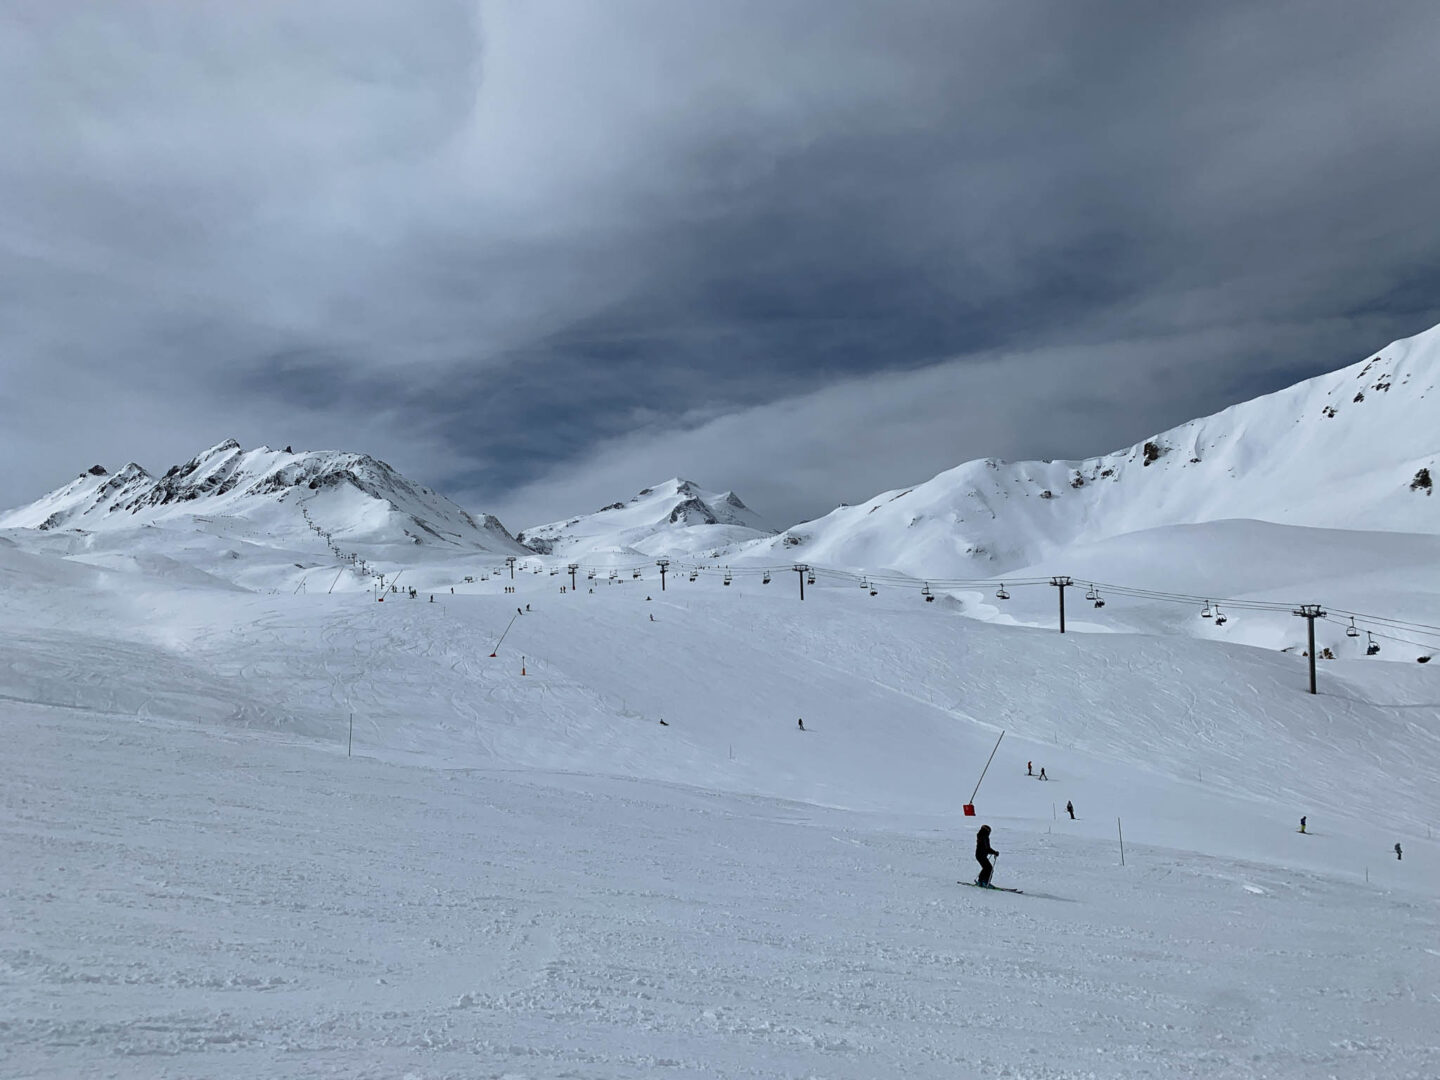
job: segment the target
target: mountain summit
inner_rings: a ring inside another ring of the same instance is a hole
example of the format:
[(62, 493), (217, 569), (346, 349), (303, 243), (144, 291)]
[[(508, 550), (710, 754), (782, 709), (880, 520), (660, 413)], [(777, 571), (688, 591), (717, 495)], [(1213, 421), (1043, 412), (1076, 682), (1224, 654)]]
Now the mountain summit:
[(779, 553), (823, 565), (894, 569), (921, 576), (990, 574), (1032, 564), (1065, 547), (1155, 528), (1245, 518), (1286, 525), (1379, 532), (1440, 533), (1440, 500), (1431, 496), (1440, 463), (1440, 331), (1439, 327), (1389, 346), (1353, 365), (1170, 429), (1114, 453), (1085, 460), (1006, 462), (991, 458), (965, 463), (913, 487), (893, 490), (792, 528), (768, 543), (748, 547), (746, 555), (771, 557)]
[(174, 522), (189, 518), (245, 536), (259, 532), (275, 538), (323, 530), (339, 541), (369, 544), (421, 543), (508, 553), (526, 552), (493, 516), (475, 517), (438, 493), (409, 481), (385, 463), (367, 455), (334, 451), (244, 450), (230, 438), (156, 477), (132, 461), (112, 476), (103, 466), (93, 466), (68, 484), (25, 506), (0, 515), (0, 528), (103, 531)]
[(774, 532), (732, 492), (713, 493), (702, 489), (691, 481), (676, 478), (643, 489), (626, 502), (615, 502), (587, 515), (525, 529), (516, 538), (539, 554), (564, 554), (585, 551), (633, 551), (648, 555), (675, 554), (686, 555), (762, 538)]

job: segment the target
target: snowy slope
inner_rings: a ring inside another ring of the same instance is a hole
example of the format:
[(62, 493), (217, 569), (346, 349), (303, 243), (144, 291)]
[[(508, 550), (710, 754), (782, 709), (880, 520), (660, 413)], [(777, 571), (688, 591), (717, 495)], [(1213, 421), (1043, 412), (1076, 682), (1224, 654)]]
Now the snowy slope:
[(814, 564), (870, 570), (894, 569), (920, 577), (982, 577), (1036, 563), (1072, 545), (1157, 527), (1238, 518), (1324, 528), (1440, 534), (1440, 500), (1417, 480), (1425, 468), (1440, 484), (1440, 327), (1390, 346), (1349, 367), (1182, 425), (1115, 453), (1081, 461), (1005, 462), (991, 459), (966, 463), (912, 488), (890, 491), (734, 553), (736, 559), (801, 559)]
[(142, 527), (199, 528), (214, 535), (261, 543), (308, 542), (318, 533), (335, 546), (425, 544), (455, 550), (505, 553), (526, 553), (493, 516), (475, 517), (437, 493), (409, 481), (383, 462), (362, 454), (327, 451), (292, 452), (262, 448), (246, 451), (229, 439), (155, 478), (133, 462), (112, 476), (98, 465), (64, 486), (26, 506), (0, 515), (0, 528), (22, 528), (49, 531), (114, 532)]
[[(1312, 698), (1298, 657), (1226, 644), (1128, 633), (1072, 634), (956, 618), (957, 604), (818, 584), (801, 604), (790, 589), (673, 576), (668, 588), (560, 591), (547, 575), (443, 586), (440, 565), (413, 570), (437, 601), (234, 591), (138, 566), (121, 571), (29, 549), (47, 534), (0, 537), (0, 719), (7, 733), (7, 781), (0, 811), (7, 919), (0, 922), (0, 1075), (77, 1076), (345, 1077), (364, 1076), (1194, 1077), (1433, 1076), (1440, 1072), (1440, 844), (1440, 669), (1336, 661)], [(1024, 896), (967, 890), (975, 819), (959, 815), (1002, 727), (1007, 732), (975, 801), (1003, 854), (996, 879)]]
[(626, 502), (615, 502), (594, 513), (523, 530), (516, 537), (538, 553), (582, 557), (587, 553), (633, 552), (645, 555), (684, 555), (701, 554), (774, 534), (733, 492), (714, 493), (702, 489), (690, 481), (675, 478), (641, 491)]

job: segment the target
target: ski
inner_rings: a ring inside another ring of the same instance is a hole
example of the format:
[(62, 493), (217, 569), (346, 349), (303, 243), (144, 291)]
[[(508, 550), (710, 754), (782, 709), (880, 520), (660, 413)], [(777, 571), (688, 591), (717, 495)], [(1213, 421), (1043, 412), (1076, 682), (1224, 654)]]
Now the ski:
[(957, 884), (967, 885), (967, 886), (997, 891), (1005, 891), (1019, 894), (1023, 894), (1022, 890), (1014, 888), (1002, 887), (990, 885), (981, 885), (972, 881), (957, 881)]

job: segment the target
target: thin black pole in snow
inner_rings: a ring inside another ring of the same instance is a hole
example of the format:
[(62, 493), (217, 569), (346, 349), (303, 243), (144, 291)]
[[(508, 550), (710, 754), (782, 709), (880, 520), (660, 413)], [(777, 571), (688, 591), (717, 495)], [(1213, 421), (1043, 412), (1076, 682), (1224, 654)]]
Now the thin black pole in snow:
[(349, 715), (349, 736), (347, 744), (347, 757), (352, 756), (353, 746), (353, 711)]
[(327, 593), (327, 595), (333, 594), (333, 589), (340, 579), (344, 572), (343, 566), (337, 573), (337, 575)]
[(489, 656), (494, 659), (498, 653), (498, 649), (503, 642), (513, 624), (518, 617), (518, 612), (517, 615), (511, 617), (510, 621), (500, 638), (497, 642), (494, 650)]
[(1122, 868), (1125, 864), (1123, 841), (1123, 829), (1121, 826), (1121, 820), (1117, 815), (1117, 831), (1119, 835), (1120, 853)]
[(986, 765), (982, 770), (982, 772), (973, 792), (969, 804), (973, 805), (975, 797), (978, 793), (978, 789), (988, 768), (994, 757), (1006, 731), (1002, 730), (989, 758), (988, 757)]

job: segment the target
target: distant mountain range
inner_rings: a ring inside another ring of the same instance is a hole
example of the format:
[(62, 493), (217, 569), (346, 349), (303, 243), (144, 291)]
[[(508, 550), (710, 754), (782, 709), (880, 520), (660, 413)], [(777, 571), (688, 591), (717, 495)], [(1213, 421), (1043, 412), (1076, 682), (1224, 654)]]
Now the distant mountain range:
[(805, 561), (818, 565), (934, 576), (984, 576), (1035, 563), (1068, 547), (1166, 526), (1245, 518), (1281, 524), (1375, 532), (1440, 533), (1440, 499), (1432, 497), (1440, 463), (1440, 327), (1393, 344), (1356, 364), (1163, 432), (1117, 452), (1080, 461), (970, 461), (913, 487), (892, 490), (777, 534), (732, 492), (710, 492), (677, 477), (590, 513), (510, 533), (491, 515), (476, 516), (368, 455), (333, 451), (245, 450), (229, 439), (157, 477), (132, 462), (113, 474), (97, 465), (35, 502), (0, 515), (0, 527), (93, 533), (145, 526), (202, 523), (206, 532), (274, 544), (320, 532), (333, 547), (368, 546), (427, 545), (426, 551), (619, 560), (660, 555), (741, 562)]
[(690, 555), (737, 546), (775, 533), (732, 492), (714, 493), (702, 490), (692, 482), (676, 478), (642, 490), (625, 502), (615, 502), (587, 515), (522, 530), (516, 538), (538, 553), (559, 555), (580, 552), (632, 552), (648, 555)]
[(872, 570), (891, 569), (920, 576), (981, 576), (1033, 564), (1066, 547), (1165, 526), (1243, 518), (1288, 525), (1379, 532), (1440, 533), (1440, 498), (1431, 497), (1440, 474), (1440, 327), (1392, 345), (1353, 365), (1173, 428), (1111, 454), (1082, 460), (1007, 462), (991, 459), (968, 462), (915, 486), (891, 490), (732, 553), (756, 560), (796, 559), (821, 565)]
[(97, 464), (66, 485), (32, 503), (0, 515), (0, 528), (102, 532), (152, 525), (204, 522), (214, 530), (254, 539), (259, 534), (279, 541), (317, 531), (342, 544), (428, 544), (454, 549), (512, 554), (529, 554), (494, 517), (472, 515), (438, 493), (407, 480), (388, 465), (367, 455), (332, 451), (244, 450), (231, 438), (156, 477), (132, 461), (113, 475)]

